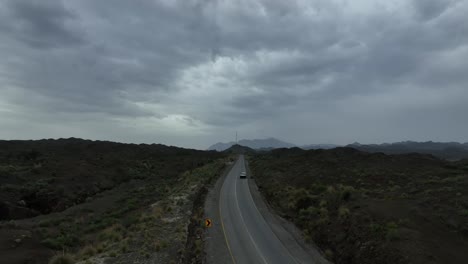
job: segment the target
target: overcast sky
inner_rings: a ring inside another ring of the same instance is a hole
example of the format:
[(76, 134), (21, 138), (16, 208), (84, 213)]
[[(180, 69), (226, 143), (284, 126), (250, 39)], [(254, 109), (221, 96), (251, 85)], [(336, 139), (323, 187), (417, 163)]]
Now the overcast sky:
[(28, 139), (74, 137), (141, 143), (159, 143), (204, 149), (216, 142), (233, 140), (237, 129), (240, 138), (256, 138), (275, 137), (296, 144), (323, 143), (375, 143), (407, 140), (468, 141), (468, 0), (462, 0), (287, 0), (204, 0), (118, 1), (2, 0), (0, 7), (0, 139)]

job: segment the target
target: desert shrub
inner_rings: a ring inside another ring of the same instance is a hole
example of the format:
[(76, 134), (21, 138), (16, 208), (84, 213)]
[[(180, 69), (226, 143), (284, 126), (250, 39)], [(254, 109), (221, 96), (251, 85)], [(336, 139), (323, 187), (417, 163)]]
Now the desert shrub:
[(314, 215), (316, 214), (316, 210), (318, 210), (313, 206), (311, 206), (305, 209), (301, 209), (299, 212), (299, 217), (304, 218), (304, 220), (308, 220), (309, 219)]
[(153, 205), (152, 211), (153, 217), (156, 219), (160, 219), (162, 217), (163, 213), (163, 208), (159, 205), (155, 205), (154, 207)]
[(295, 210), (299, 211), (300, 210), (306, 208), (307, 208), (317, 202), (315, 197), (310, 195), (306, 192), (301, 192), (297, 194), (297, 195), (295, 203)]
[(319, 207), (326, 207), (328, 204), (326, 200), (321, 200), (319, 204)]
[(161, 242), (161, 246), (162, 248), (166, 248), (168, 245), (168, 243), (164, 240), (162, 241)]
[(42, 241), (42, 244), (52, 249), (60, 250), (68, 247), (69, 248), (76, 246), (79, 242), (79, 240), (77, 236), (73, 234), (61, 234), (53, 238), (47, 238)]
[(105, 240), (109, 240), (115, 242), (116, 242), (122, 239), (122, 235), (119, 233), (118, 228), (115, 228), (113, 227), (106, 230), (99, 235), (99, 239), (102, 241)]
[(350, 186), (343, 186), (341, 189), (341, 196), (342, 200), (347, 201), (349, 201), (351, 199), (352, 195), (355, 191), (354, 187)]
[(388, 222), (385, 226), (386, 231), (385, 236), (386, 239), (390, 241), (392, 241), (400, 239), (400, 234), (397, 223), (392, 221), (393, 222)]
[(340, 206), (338, 210), (338, 215), (340, 219), (344, 219), (348, 218), (350, 214), (350, 210), (344, 206)]
[(305, 231), (304, 234), (304, 240), (308, 243), (312, 243), (313, 240), (311, 235), (309, 234), (308, 229), (303, 230)]
[(45, 219), (40, 221), (38, 224), (41, 227), (47, 227), (60, 225), (62, 223), (67, 222), (72, 219), (65, 217), (56, 217), (58, 218)]
[(45, 219), (47, 220), (41, 220), (38, 224), (38, 226), (43, 227), (47, 227), (52, 225), (52, 221)]
[(324, 192), (328, 189), (327, 188), (325, 185), (321, 184), (315, 184), (313, 185), (312, 185), (311, 189), (313, 193), (315, 193), (319, 194)]
[(157, 252), (161, 250), (161, 245), (160, 241), (156, 241), (154, 244), (154, 250)]
[(393, 222), (389, 222), (386, 224), (386, 228), (389, 229), (394, 229), (398, 228), (398, 224), (392, 221)]
[(89, 245), (85, 246), (80, 252), (80, 255), (83, 257), (89, 257), (93, 256), (97, 254), (97, 249), (91, 245)]
[(318, 210), (319, 219), (316, 222), (317, 225), (321, 225), (328, 224), (330, 220), (329, 216), (329, 212), (327, 208), (326, 208), (323, 207)]
[(101, 218), (95, 220), (90, 223), (88, 227), (86, 227), (84, 231), (87, 233), (93, 232), (104, 229), (109, 226), (111, 226), (117, 222), (118, 220), (111, 214), (109, 214)]
[(400, 233), (398, 229), (396, 228), (394, 229), (388, 229), (386, 235), (386, 239), (392, 241), (399, 240), (400, 238)]
[(102, 253), (104, 250), (104, 245), (102, 244), (98, 244), (96, 247), (97, 254), (98, 253)]
[(67, 254), (60, 254), (62, 255), (56, 255), (54, 256), (49, 260), (49, 264), (73, 264), (75, 263), (73, 257)]
[(384, 229), (385, 228), (381, 225), (377, 223), (371, 223), (369, 226), (369, 230), (374, 233), (381, 233)]
[(122, 224), (125, 228), (129, 228), (129, 227), (138, 223), (139, 221), (139, 217), (135, 215), (131, 215), (123, 218), (121, 222), (122, 222)]
[(124, 253), (128, 252), (129, 248), (128, 242), (126, 239), (124, 242), (120, 244), (120, 250), (123, 254)]
[(199, 254), (203, 251), (203, 245), (202, 241), (197, 239), (196, 241), (195, 239), (195, 251), (198, 255)]
[(39, 151), (35, 150), (31, 150), (27, 151), (24, 151), (18, 155), (18, 158), (22, 158), (25, 161), (29, 161), (38, 159), (41, 155), (41, 153)]
[(468, 216), (468, 209), (461, 209), (459, 212), (460, 215), (463, 216)]
[(342, 202), (342, 196), (341, 191), (337, 191), (333, 186), (329, 186), (325, 195), (326, 202), (329, 208), (333, 208), (337, 209), (341, 204)]
[(410, 196), (406, 193), (402, 193), (400, 196), (401, 199), (408, 199)]

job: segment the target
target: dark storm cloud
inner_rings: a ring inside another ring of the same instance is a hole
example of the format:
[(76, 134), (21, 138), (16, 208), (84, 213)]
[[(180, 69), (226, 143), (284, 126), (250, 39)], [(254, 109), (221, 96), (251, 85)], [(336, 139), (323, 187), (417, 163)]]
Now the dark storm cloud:
[(81, 36), (82, 32), (75, 31), (70, 25), (76, 18), (75, 14), (66, 9), (62, 2), (58, 1), (34, 1), (16, 0), (14, 1), (7, 1), (4, 5), (5, 10), (2, 19), (4, 30), (14, 38), (31, 46), (37, 48), (42, 48), (59, 47), (63, 45), (75, 45), (80, 44), (83, 40)]
[[(307, 95), (299, 94), (303, 100), (312, 100), (319, 98), (330, 100), (346, 97), (351, 95), (372, 93), (403, 84), (433, 86), (431, 75), (417, 81), (419, 73), (426, 68), (427, 64), (434, 62), (434, 56), (447, 51), (453, 50), (466, 44), (468, 33), (465, 22), (458, 24), (453, 21), (467, 20), (463, 18), (463, 12), (453, 12), (430, 24), (415, 20), (402, 21), (395, 23), (399, 18), (393, 15), (383, 16), (378, 18), (370, 16), (363, 27), (356, 25), (355, 31), (341, 36), (341, 40), (331, 41), (326, 45), (310, 50), (306, 48), (302, 49), (302, 55), (292, 61), (287, 61), (269, 66), (252, 80), (255, 85), (265, 86), (265, 90), (272, 91), (271, 95), (276, 98), (276, 91), (274, 87), (295, 93), (294, 88), (298, 86), (311, 92)], [(437, 74), (438, 84), (455, 82), (458, 86), (467, 83), (463, 75), (453, 79), (453, 73), (442, 74), (442, 68), (433, 74)], [(429, 16), (429, 7), (423, 7), (420, 3), (425, 1), (414, 1), (419, 3), (416, 8), (418, 14), (423, 11), (425, 16)], [(448, 3), (438, 5), (440, 9), (439, 15), (450, 7), (456, 8)], [(325, 83), (323, 89), (314, 89), (324, 77), (331, 80)], [(307, 29), (301, 32), (302, 37), (308, 34)], [(332, 25), (325, 25), (324, 28), (337, 28)], [(296, 103), (295, 99), (284, 103)], [(466, 5), (462, 5), (462, 9), (466, 10)], [(363, 35), (361, 30), (366, 30)], [(329, 33), (334, 36), (334, 31)], [(348, 37), (352, 40), (347, 42)]]
[[(40, 107), (62, 111), (90, 111), (107, 112), (111, 114), (125, 114), (134, 115), (145, 114), (145, 110), (125, 105), (126, 100), (146, 100), (144, 94), (171, 89), (171, 83), (177, 71), (206, 57), (210, 50), (209, 46), (198, 32), (206, 27), (203, 20), (196, 19), (197, 11), (188, 6), (184, 9), (167, 7), (147, 1), (139, 1), (140, 5), (122, 1), (116, 1), (111, 5), (101, 2), (90, 1), (80, 3), (85, 12), (68, 7), (59, 1), (11, 1), (6, 3), (7, 15), (3, 18), (11, 26), (4, 28), (6, 34), (2, 37), (9, 45), (10, 54), (25, 53), (21, 56), (12, 58), (6, 64), (9, 69), (10, 79), (13, 84), (30, 90), (33, 101), (36, 94), (53, 98), (57, 102)], [(22, 50), (13, 40), (26, 43), (33, 48), (62, 48), (48, 51)], [(80, 32), (74, 28), (84, 28)]]
[(449, 1), (431, 0), (427, 0), (423, 1), (413, 0), (413, 3), (419, 17), (424, 20), (429, 20), (435, 18), (440, 15), (456, 1)]
[[(60, 127), (57, 118), (66, 126), (68, 121), (79, 120), (85, 135), (102, 137), (99, 121), (107, 118), (116, 139), (129, 141), (150, 140), (152, 134), (162, 134), (167, 142), (174, 144), (183, 136), (193, 135), (208, 145), (215, 135), (236, 127), (252, 137), (262, 137), (265, 133), (298, 142), (324, 141), (342, 143), (347, 140), (397, 140), (393, 135), (405, 135), (399, 128), (404, 126), (409, 140), (420, 133), (429, 136), (427, 124), (436, 124), (457, 127), (457, 131), (446, 132), (447, 139), (461, 141), (468, 128), (459, 112), (466, 110), (468, 77), (465, 72), (468, 67), (468, 5), (466, 1), (407, 1), (403, 0), (385, 1), (362, 0), (356, 1), (293, 1), (273, 0), (229, 1), (122, 1), (36, 1), (10, 0), (0, 3), (0, 90), (4, 96), (0, 101), (0, 120), (32, 120)], [(361, 127), (379, 126), (383, 131), (362, 133)], [(424, 128), (408, 127), (417, 118)], [(315, 131), (314, 138), (307, 138), (305, 131)], [(437, 130), (432, 136), (443, 138), (443, 131)], [(348, 131), (345, 137), (331, 131)], [(422, 120), (426, 112), (433, 116)]]

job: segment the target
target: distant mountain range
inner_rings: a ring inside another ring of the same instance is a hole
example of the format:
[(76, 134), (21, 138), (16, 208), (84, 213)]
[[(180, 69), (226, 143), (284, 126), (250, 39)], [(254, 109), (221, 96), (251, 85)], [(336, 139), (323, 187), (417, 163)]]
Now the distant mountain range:
[[(293, 144), (282, 141), (275, 138), (268, 138), (266, 139), (257, 139), (249, 140), (245, 139), (238, 141), (237, 145), (245, 146), (254, 149), (258, 149), (281, 148), (288, 148), (296, 146)], [(231, 141), (233, 142), (223, 143), (219, 142), (209, 147), (208, 150), (212, 150), (223, 151), (227, 149), (236, 144), (236, 142)]]
[[(301, 146), (297, 146), (293, 144), (286, 142), (280, 140), (275, 138), (268, 138), (266, 139), (255, 139), (249, 140), (245, 139), (241, 140), (237, 143), (239, 145), (248, 147), (252, 149), (260, 150), (264, 150), (280, 148), (286, 148), (299, 147), (306, 150), (311, 149), (329, 149), (337, 147), (339, 145), (327, 144), (313, 144)], [(213, 145), (208, 148), (208, 150), (212, 150), (223, 151), (227, 149), (236, 144), (235, 142), (231, 141), (231, 142), (224, 143), (220, 142)]]
[[(451, 160), (468, 159), (468, 143), (448, 142), (436, 142), (430, 141), (424, 142), (404, 141), (403, 142), (376, 144), (361, 144), (357, 142), (345, 146), (368, 152), (381, 152), (387, 154), (422, 153), (425, 154), (430, 154), (440, 158)], [(256, 139), (248, 140), (244, 139), (239, 141), (238, 145), (244, 146), (256, 150), (268, 150), (280, 148), (289, 148), (298, 147), (306, 150), (313, 149), (332, 149), (340, 146), (341, 145), (327, 144), (312, 144), (299, 146), (273, 138), (268, 138), (266, 139)], [(237, 143), (233, 142), (229, 142), (227, 143), (217, 143), (209, 147), (208, 150), (212, 150), (223, 151), (231, 147)]]
[(387, 154), (399, 154), (416, 152), (417, 153), (431, 154), (440, 158), (452, 160), (464, 159), (468, 159), (468, 143), (448, 142), (431, 142), (433, 141), (423, 142), (405, 141), (403, 142), (390, 143), (378, 144), (370, 144), (362, 145), (364, 144), (355, 143), (347, 145), (347, 147), (351, 147), (362, 151), (371, 152), (381, 152)]

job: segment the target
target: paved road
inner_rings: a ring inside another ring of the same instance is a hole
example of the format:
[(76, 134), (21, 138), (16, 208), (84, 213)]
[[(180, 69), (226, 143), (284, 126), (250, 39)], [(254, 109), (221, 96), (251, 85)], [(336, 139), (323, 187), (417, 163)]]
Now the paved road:
[(250, 192), (247, 179), (240, 179), (239, 175), (241, 171), (246, 171), (244, 157), (241, 155), (227, 176), (223, 184), (220, 195), (219, 208), (222, 221), (222, 226), (226, 242), (229, 250), (232, 263), (241, 264), (253, 263), (268, 264), (299, 264), (299, 260), (295, 259), (274, 233), (257, 208)]

